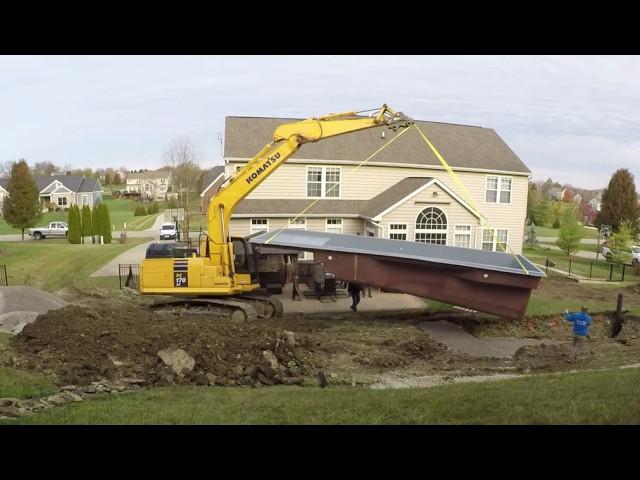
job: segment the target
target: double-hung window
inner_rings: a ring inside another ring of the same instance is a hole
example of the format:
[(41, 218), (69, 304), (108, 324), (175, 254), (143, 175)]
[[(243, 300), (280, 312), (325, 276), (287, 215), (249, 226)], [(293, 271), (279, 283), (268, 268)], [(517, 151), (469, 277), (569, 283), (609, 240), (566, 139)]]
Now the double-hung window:
[(343, 232), (343, 228), (342, 219), (340, 218), (330, 218), (326, 219), (326, 232), (329, 233), (333, 233), (342, 234)]
[(268, 232), (269, 230), (268, 219), (261, 219), (257, 218), (259, 219), (251, 219), (250, 228), (250, 234), (253, 234), (261, 231), (265, 231)]
[(512, 178), (503, 176), (486, 176), (486, 193), (485, 200), (489, 203), (511, 203)]
[(455, 225), (454, 230), (454, 244), (456, 247), (471, 248), (471, 225)]
[(407, 236), (408, 224), (389, 224), (389, 239), (400, 240), (407, 240)]
[(341, 167), (323, 167), (309, 166), (307, 169), (307, 198), (340, 198)]
[(508, 229), (496, 229), (486, 228), (483, 229), (482, 244), (482, 250), (491, 251), (506, 251), (508, 240)]

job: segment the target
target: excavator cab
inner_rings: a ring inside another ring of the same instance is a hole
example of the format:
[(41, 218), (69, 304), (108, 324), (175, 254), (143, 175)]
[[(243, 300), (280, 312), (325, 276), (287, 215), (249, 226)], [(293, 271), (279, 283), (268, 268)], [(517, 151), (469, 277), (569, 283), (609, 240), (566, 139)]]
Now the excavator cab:
[(258, 281), (258, 275), (257, 262), (254, 245), (248, 242), (246, 238), (238, 237), (231, 237), (234, 255), (234, 268), (236, 273), (243, 274), (250, 274), (251, 282), (256, 284)]

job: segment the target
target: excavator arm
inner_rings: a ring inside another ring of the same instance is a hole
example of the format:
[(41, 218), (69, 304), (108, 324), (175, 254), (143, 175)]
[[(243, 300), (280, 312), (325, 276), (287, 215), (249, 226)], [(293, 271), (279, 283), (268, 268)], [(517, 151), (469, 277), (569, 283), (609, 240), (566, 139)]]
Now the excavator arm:
[(233, 175), (210, 202), (208, 210), (208, 229), (209, 255), (213, 258), (217, 257), (221, 264), (231, 267), (232, 252), (228, 251), (230, 243), (229, 224), (235, 206), (263, 182), (295, 153), (303, 144), (374, 127), (385, 126), (395, 129), (408, 126), (413, 122), (400, 113), (395, 112), (384, 104), (379, 110), (369, 117), (359, 117), (356, 112), (347, 112), (280, 125), (274, 132), (273, 142), (267, 145), (245, 166)]
[(358, 116), (358, 112), (349, 112), (325, 116), (282, 125), (274, 132), (273, 141), (267, 145), (246, 165), (226, 181), (210, 202), (208, 209), (208, 233), (200, 238), (199, 255), (186, 258), (152, 257), (144, 259), (140, 273), (140, 290), (143, 294), (158, 295), (173, 295), (181, 297), (234, 297), (234, 300), (208, 300), (210, 305), (240, 308), (235, 300), (241, 295), (253, 292), (259, 288), (256, 281), (255, 268), (251, 268), (251, 252), (238, 252), (238, 256), (234, 256), (234, 245), (229, 230), (230, 221), (235, 207), (293, 155), (303, 144), (362, 130), (386, 125), (393, 129), (408, 126), (414, 122), (384, 105), (370, 116)]

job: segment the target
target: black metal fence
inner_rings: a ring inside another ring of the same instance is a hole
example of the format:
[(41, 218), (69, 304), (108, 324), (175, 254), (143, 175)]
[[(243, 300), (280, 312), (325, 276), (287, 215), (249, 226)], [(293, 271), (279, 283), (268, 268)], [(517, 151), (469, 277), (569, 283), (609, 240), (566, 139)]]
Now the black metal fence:
[(0, 265), (0, 286), (8, 286), (8, 279), (7, 274), (6, 265)]
[(632, 281), (640, 279), (640, 266), (629, 264), (598, 261), (591, 261), (584, 259), (567, 259), (552, 257), (526, 257), (530, 260), (543, 268), (547, 276), (577, 277), (609, 281), (613, 282), (620, 281)]
[(124, 287), (135, 289), (139, 289), (139, 280), (140, 264), (119, 264), (119, 285), (121, 290)]

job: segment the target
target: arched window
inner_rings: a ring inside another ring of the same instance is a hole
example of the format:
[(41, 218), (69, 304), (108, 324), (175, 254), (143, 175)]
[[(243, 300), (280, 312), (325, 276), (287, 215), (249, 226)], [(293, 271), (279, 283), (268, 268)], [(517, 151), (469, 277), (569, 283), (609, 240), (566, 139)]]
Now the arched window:
[(443, 211), (435, 207), (428, 207), (418, 214), (415, 229), (415, 241), (419, 242), (446, 245), (447, 241), (447, 219)]

